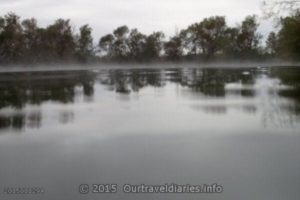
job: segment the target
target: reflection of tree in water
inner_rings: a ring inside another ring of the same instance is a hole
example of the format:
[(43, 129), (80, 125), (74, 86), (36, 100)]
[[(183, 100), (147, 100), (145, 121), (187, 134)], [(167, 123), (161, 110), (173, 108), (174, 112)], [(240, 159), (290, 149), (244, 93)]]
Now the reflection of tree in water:
[(70, 103), (74, 101), (75, 92), (74, 90), (76, 86), (82, 86), (85, 96), (93, 96), (94, 92), (93, 85), (94, 87), (94, 82), (93, 75), (86, 72), (33, 72), (31, 73), (15, 73), (1, 74), (0, 81), (0, 108), (8, 107), (21, 108), (28, 104), (38, 105), (46, 101), (54, 101), (62, 103)]
[(65, 111), (61, 112), (59, 116), (59, 120), (62, 124), (66, 124), (73, 121), (74, 119), (74, 113), (71, 111)]
[[(262, 104), (259, 108), (262, 112), (262, 122), (265, 124), (271, 123), (282, 126), (290, 124), (299, 113), (299, 103), (300, 87), (298, 73), (294, 71), (290, 73), (284, 69), (280, 70), (275, 74), (264, 69), (262, 70), (254, 69), (188, 69), (148, 70), (109, 70), (102, 79), (101, 83), (110, 86), (118, 93), (128, 94), (133, 91), (136, 92), (143, 88), (148, 86), (157, 87), (161, 87), (165, 86), (167, 82), (178, 84), (189, 89), (191, 93), (197, 94), (198, 93), (208, 97), (218, 97), (223, 98), (230, 94), (234, 97), (255, 98), (260, 100)], [(270, 84), (268, 88), (262, 88), (256, 82), (261, 75), (265, 75), (267, 80), (272, 81), (272, 76), (275, 76), (281, 80), (281, 84), (287, 86), (291, 86), (294, 88), (289, 90), (284, 90), (277, 88), (276, 84)], [(211, 105), (201, 109), (206, 112), (219, 113), (225, 113), (227, 106), (223, 107)], [(259, 111), (257, 105), (242, 104), (242, 111), (253, 115)], [(241, 86), (227, 91), (226, 86), (230, 82)], [(281, 103), (286, 100), (281, 97), (287, 97), (296, 101), (293, 103), (287, 102)], [(260, 92), (265, 89), (266, 95), (261, 97)], [(238, 109), (240, 105), (236, 105)]]
[(106, 73), (102, 74), (101, 79), (101, 84), (112, 86), (113, 90), (117, 92), (117, 93), (128, 94), (132, 92), (137, 92), (141, 89), (148, 86), (157, 87), (161, 87), (165, 85), (165, 81), (163, 77), (163, 72), (162, 70), (150, 69), (135, 69), (133, 70), (110, 70)]
[[(41, 111), (33, 111), (35, 112), (22, 113), (18, 114), (0, 115), (0, 130), (3, 129), (8, 129), (21, 130), (26, 127), (33, 129), (41, 128), (42, 124), (42, 115)], [(65, 111), (60, 112), (58, 116), (58, 121), (62, 124), (67, 124), (73, 121), (74, 117), (74, 112), (70, 111), (65, 110)]]
[[(264, 98), (265, 102), (263, 107), (262, 105), (263, 115), (263, 122), (266, 127), (270, 123), (277, 126), (282, 127), (289, 127), (294, 126), (294, 124), (299, 122), (300, 118), (300, 78), (299, 76), (300, 70), (295, 68), (290, 68), (275, 68), (270, 71), (270, 78), (279, 80), (279, 84), (272, 86), (272, 91), (270, 87), (269, 89), (267, 98)], [(273, 90), (277, 86), (277, 87), (281, 86), (281, 89)]]
[[(133, 92), (137, 92), (146, 87), (164, 87), (167, 83), (171, 83), (179, 85), (184, 88), (191, 94), (199, 94), (210, 98), (207, 99), (221, 99), (233, 94), (233, 97), (257, 98), (261, 100), (260, 94), (256, 93), (260, 90), (255, 87), (257, 79), (262, 73), (255, 69), (183, 69), (143, 69), (121, 70), (102, 70), (98, 73), (86, 72), (53, 72), (9, 73), (0, 75), (0, 108), (15, 108), (21, 111), (27, 104), (39, 105), (44, 102), (51, 101), (62, 103), (73, 103), (76, 95), (76, 87), (81, 87), (84, 95), (90, 99), (94, 96), (94, 85), (96, 77), (100, 84), (108, 86), (113, 92), (124, 94), (129, 94)], [(267, 91), (266, 97), (262, 100), (265, 106), (257, 107), (257, 105), (242, 105), (242, 110), (247, 113), (257, 113), (261, 109), (263, 113), (263, 117), (264, 123), (272, 122), (278, 124), (286, 121), (290, 123), (297, 116), (300, 114), (300, 79), (298, 75), (300, 71), (296, 69), (283, 68), (285, 69), (273, 69), (266, 75), (268, 80), (270, 78), (276, 78), (280, 80), (280, 84), (291, 88), (289, 89), (279, 89), (272, 86)], [(27, 113), (8, 116), (0, 115), (0, 129), (7, 128), (21, 129), (25, 126), (36, 128), (40, 127), (42, 118), (41, 113)], [(218, 114), (226, 113), (229, 105), (216, 105), (211, 104), (203, 111)], [(73, 121), (74, 117), (74, 113), (70, 112), (63, 112), (59, 114), (59, 123), (68, 123)], [(230, 83), (236, 84), (242, 87), (232, 88), (229, 90), (225, 87)], [(282, 104), (282, 99), (289, 100), (287, 103)]]
[(24, 128), (26, 126), (30, 128), (40, 128), (41, 124), (42, 116), (40, 112), (33, 112), (26, 114), (20, 113), (22, 114), (3, 115), (0, 116), (0, 129), (9, 129), (11, 128), (15, 130), (20, 130)]
[(0, 116), (0, 129), (8, 128), (11, 127), (15, 129), (21, 129), (24, 125), (25, 124), (24, 119), (24, 115), (17, 115), (13, 116), (9, 116), (11, 117), (4, 116)]
[[(254, 79), (252, 75), (247, 76), (243, 76), (242, 70), (236, 69), (193, 69), (191, 70), (183, 70), (181, 73), (181, 78), (180, 83), (181, 85), (192, 89), (193, 92), (200, 92), (206, 96), (215, 97), (224, 97), (226, 94), (225, 87), (227, 83), (231, 83), (240, 81), (243, 84), (254, 84)], [(241, 94), (243, 96), (249, 95), (249, 92), (245, 91), (242, 91)]]
[[(220, 97), (225, 96), (225, 86), (227, 83), (239, 81), (244, 84), (253, 84), (254, 82), (253, 76), (242, 76), (242, 70), (233, 69), (229, 70), (221, 69), (170, 69), (166, 70), (154, 69), (136, 69), (132, 70), (110, 70), (106, 72), (102, 72), (101, 77), (101, 84), (112, 86), (113, 90), (118, 93), (122, 93), (127, 94), (131, 92), (136, 92), (143, 88), (148, 86), (157, 87), (161, 87), (165, 86), (167, 82), (171, 82), (182, 85), (181, 86), (190, 88), (193, 92), (197, 92), (202, 93), (207, 96)], [(250, 91), (242, 91), (242, 95), (249, 95)]]
[[(41, 72), (19, 73), (5, 73), (0, 75), (0, 109), (7, 108), (12, 108), (20, 111), (27, 105), (39, 105), (48, 101), (52, 101), (62, 103), (70, 103), (74, 102), (75, 95), (75, 87), (82, 87), (85, 97), (92, 97), (94, 94), (94, 81), (95, 77), (94, 73), (75, 71), (64, 72)], [(33, 113), (10, 115), (0, 115), (0, 129), (8, 128), (21, 129), (25, 126), (32, 128), (39, 128), (41, 125), (41, 121), (42, 117), (40, 112), (33, 112)], [(75, 116), (62, 114), (60, 118), (60, 123), (65, 123), (70, 122), (71, 120)]]
[(299, 73), (300, 75), (300, 69), (298, 68), (289, 68), (287, 67), (283, 69), (272, 69), (271, 74), (272, 77), (279, 78), (282, 84), (286, 86), (290, 87), (290, 89), (278, 91), (280, 96), (288, 98), (296, 102), (297, 108), (293, 111), (297, 113), (295, 114), (300, 114), (300, 78)]
[(40, 128), (41, 126), (42, 115), (41, 112), (31, 112), (33, 113), (29, 113), (26, 118), (26, 123), (29, 128)]
[(207, 96), (217, 97), (221, 97), (225, 96), (225, 83), (224, 76), (219, 76), (219, 72), (218, 70), (210, 69), (209, 70), (193, 69), (194, 70), (183, 71), (180, 83), (183, 87), (184, 86), (191, 88), (193, 92), (199, 92)]

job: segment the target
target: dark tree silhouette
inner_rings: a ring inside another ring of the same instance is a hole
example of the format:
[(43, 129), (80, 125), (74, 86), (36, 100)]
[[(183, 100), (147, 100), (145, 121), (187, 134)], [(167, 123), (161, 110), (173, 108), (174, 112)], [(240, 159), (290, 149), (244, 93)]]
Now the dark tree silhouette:
[(132, 29), (134, 30), (131, 30), (128, 40), (129, 56), (130, 59), (133, 60), (142, 61), (143, 59), (146, 43), (147, 36), (141, 33), (136, 29)]
[[(72, 28), (70, 19), (58, 19), (52, 24), (46, 27), (39, 27), (36, 18), (26, 19), (21, 21), (19, 16), (13, 13), (9, 13), (3, 17), (0, 16), (0, 64), (4, 65), (8, 64), (39, 63), (72, 63), (76, 62), (87, 63), (102, 61), (140, 62), (161, 61), (167, 60), (172, 61), (184, 60), (215, 61), (227, 59), (248, 60), (256, 60), (270, 58), (274, 58), (279, 55), (282, 59), (289, 60), (299, 58), (300, 47), (299, 46), (299, 12), (294, 12), (294, 14), (288, 17), (282, 18), (280, 25), (281, 30), (277, 33), (270, 33), (264, 49), (261, 45), (261, 41), (262, 35), (257, 31), (259, 24), (256, 15), (246, 17), (244, 21), (239, 25), (232, 27), (227, 26), (225, 17), (221, 16), (215, 16), (203, 19), (201, 22), (195, 23), (180, 31), (175, 35), (166, 40), (164, 32), (154, 32), (149, 35), (143, 34), (137, 29), (130, 29), (125, 25), (116, 28), (112, 33), (101, 37), (97, 46), (97, 52), (94, 46), (92, 34), (92, 28), (87, 24), (80, 27), (77, 33), (73, 27)], [(296, 6), (298, 1), (285, 2), (292, 3)]]
[(92, 34), (92, 28), (88, 25), (86, 24), (80, 28), (80, 33), (78, 41), (78, 56), (80, 61), (82, 62), (86, 62), (90, 60), (94, 57), (94, 50)]
[(261, 34), (257, 32), (257, 27), (258, 29), (259, 24), (257, 21), (257, 17), (255, 16), (249, 16), (247, 17), (246, 17), (244, 21), (243, 21), (239, 31), (240, 31), (237, 38), (238, 50), (239, 56), (247, 58), (254, 58), (259, 55), (259, 44), (261, 40), (262, 36)]
[(24, 47), (23, 40), (24, 42), (23, 36), (23, 32), (22, 27), (20, 21), (20, 17), (13, 13), (8, 13), (8, 14), (3, 17), (5, 18), (0, 18), (0, 33), (1, 31), (0, 39), (0, 58), (1, 62), (19, 61), (22, 59)]
[(266, 43), (266, 48), (267, 54), (268, 52), (271, 56), (275, 56), (277, 51), (278, 51), (278, 40), (277, 36), (275, 32), (271, 32), (268, 36)]
[(165, 36), (163, 32), (154, 32), (146, 38), (146, 44), (144, 52), (144, 58), (147, 60), (157, 59), (160, 55), (161, 52), (163, 48), (163, 40)]
[(188, 46), (192, 46), (192, 49), (193, 53), (191, 54), (196, 54), (200, 53), (204, 55), (207, 59), (213, 58), (217, 52), (217, 51), (221, 50), (224, 44), (225, 35), (226, 27), (227, 29), (225, 18), (223, 17), (217, 16), (215, 17), (205, 18), (202, 22), (191, 25), (187, 30), (188, 40), (194, 44)]
[(114, 54), (113, 47), (115, 38), (114, 37), (112, 34), (108, 34), (108, 35), (102, 37), (99, 42), (99, 46), (102, 53), (103, 52), (105, 53), (107, 57), (112, 58), (113, 58)]
[(165, 43), (164, 46), (166, 56), (171, 60), (176, 60), (180, 59), (180, 58), (183, 54), (183, 48), (182, 41), (180, 36), (175, 36), (171, 38), (170, 39), (170, 40)]
[(278, 34), (278, 51), (279, 55), (285, 59), (291, 59), (299, 61), (300, 59), (300, 12), (296, 12), (293, 16), (287, 17), (281, 19), (281, 29)]

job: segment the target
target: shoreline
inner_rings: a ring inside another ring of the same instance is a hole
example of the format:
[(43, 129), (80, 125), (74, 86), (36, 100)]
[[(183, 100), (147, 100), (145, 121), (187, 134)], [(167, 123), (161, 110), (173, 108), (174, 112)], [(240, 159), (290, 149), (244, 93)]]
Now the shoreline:
[(158, 69), (187, 68), (185, 69), (194, 68), (219, 68), (230, 69), (243, 68), (247, 69), (252, 68), (262, 68), (285, 67), (300, 67), (300, 63), (282, 62), (261, 63), (257, 62), (233, 63), (187, 63), (181, 62), (183, 63), (110, 63), (88, 64), (83, 65), (77, 64), (55, 64), (53, 65), (49, 64), (45, 64), (30, 66), (23, 65), (5, 66), (0, 66), (0, 73), (27, 72), (36, 72), (59, 71), (74, 71), (97, 70), (101, 70), (112, 69), (116, 70), (121, 69)]

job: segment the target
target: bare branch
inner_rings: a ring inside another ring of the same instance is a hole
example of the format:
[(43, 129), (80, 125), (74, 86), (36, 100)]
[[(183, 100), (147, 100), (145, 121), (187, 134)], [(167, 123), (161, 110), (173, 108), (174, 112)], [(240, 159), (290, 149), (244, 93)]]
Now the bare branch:
[(272, 0), (268, 1), (263, 1), (262, 4), (263, 17), (266, 19), (274, 18), (276, 22), (281, 16), (282, 16), (294, 13), (300, 10), (300, 0), (295, 0), (277, 1)]

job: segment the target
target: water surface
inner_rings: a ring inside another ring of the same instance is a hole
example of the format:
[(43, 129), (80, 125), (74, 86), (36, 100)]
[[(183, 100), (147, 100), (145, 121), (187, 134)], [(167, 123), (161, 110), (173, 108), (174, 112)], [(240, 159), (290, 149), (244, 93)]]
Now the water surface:
[[(43, 186), (47, 193), (38, 196), (22, 195), (5, 195), (1, 190), (0, 199), (132, 199), (267, 199), (278, 200), (285, 199), (298, 200), (300, 195), (300, 78), (300, 69), (296, 67), (269, 68), (201, 69), (111, 69), (71, 71), (27, 72), (0, 73), (0, 187)], [(167, 183), (202, 185), (217, 183), (225, 189), (222, 194), (169, 194), (151, 195), (123, 194), (122, 185), (127, 183), (161, 185)], [(79, 184), (93, 184), (96, 183), (115, 183), (119, 185), (118, 194), (95, 194), (81, 195), (78, 191)]]

